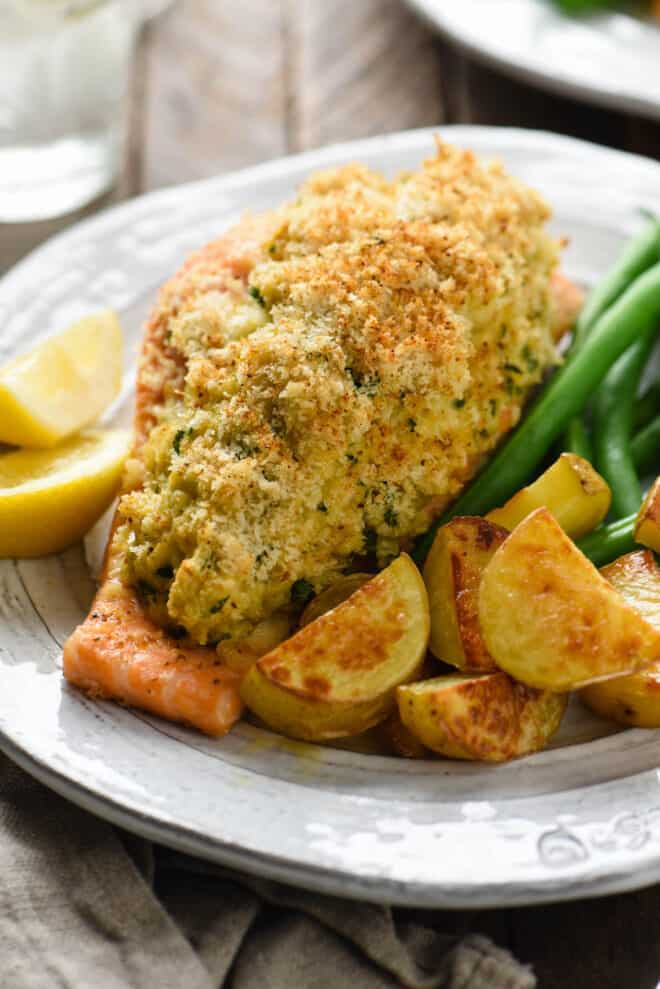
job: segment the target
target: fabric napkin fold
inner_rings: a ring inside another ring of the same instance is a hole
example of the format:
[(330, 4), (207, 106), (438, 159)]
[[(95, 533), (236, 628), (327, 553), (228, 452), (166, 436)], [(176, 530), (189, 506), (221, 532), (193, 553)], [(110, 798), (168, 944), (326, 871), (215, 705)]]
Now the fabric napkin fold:
[(408, 911), (330, 897), (241, 874), (156, 846), (119, 830), (57, 796), (0, 755), (0, 940), (3, 989), (226, 989), (390, 989), (533, 989), (537, 982), (532, 972), (486, 938), (475, 934), (461, 938), (441, 932), (442, 913), (432, 912), (426, 925)]

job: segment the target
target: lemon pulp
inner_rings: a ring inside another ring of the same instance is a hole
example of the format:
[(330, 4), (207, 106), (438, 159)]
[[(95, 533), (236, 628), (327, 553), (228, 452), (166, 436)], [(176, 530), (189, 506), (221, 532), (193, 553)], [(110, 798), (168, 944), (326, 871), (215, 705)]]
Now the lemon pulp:
[(91, 431), (72, 437), (53, 449), (35, 450), (18, 450), (0, 455), (0, 557), (32, 557), (57, 552), (78, 541), (110, 505), (118, 489), (124, 461), (130, 449), (131, 434), (124, 430)]
[(122, 334), (116, 314), (110, 310), (104, 310), (81, 319), (60, 333), (39, 343), (26, 353), (12, 360), (0, 368), (0, 441), (18, 446), (33, 447), (50, 447), (94, 421), (117, 396), (121, 385), (123, 354)]

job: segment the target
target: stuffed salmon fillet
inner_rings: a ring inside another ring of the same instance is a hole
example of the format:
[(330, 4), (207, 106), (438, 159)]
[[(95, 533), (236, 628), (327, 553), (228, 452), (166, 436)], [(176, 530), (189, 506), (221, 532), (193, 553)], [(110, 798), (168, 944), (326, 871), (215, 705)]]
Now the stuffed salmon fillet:
[(498, 164), (480, 164), (473, 155), (440, 144), (436, 157), (391, 182), (358, 164), (311, 176), (295, 201), (265, 215), (249, 219), (193, 256), (164, 288), (146, 328), (138, 373), (134, 453), (128, 463), (101, 584), (88, 618), (65, 643), (64, 673), (75, 686), (220, 736), (240, 717), (240, 674), (287, 635), (297, 608), (369, 554), (380, 565), (409, 545), (460, 491), (518, 419), (527, 394), (558, 359), (554, 343), (572, 323), (582, 295), (556, 271), (558, 245), (544, 229), (549, 211), (539, 196), (506, 175)]

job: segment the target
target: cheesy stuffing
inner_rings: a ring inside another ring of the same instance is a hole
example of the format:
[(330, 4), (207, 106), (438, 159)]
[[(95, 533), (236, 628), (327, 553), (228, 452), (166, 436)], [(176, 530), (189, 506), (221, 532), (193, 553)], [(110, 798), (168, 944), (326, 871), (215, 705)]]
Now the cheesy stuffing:
[(526, 396), (556, 359), (549, 280), (557, 262), (558, 244), (545, 230), (549, 209), (537, 194), (507, 175), (500, 166), (443, 144), (420, 169), (392, 180), (357, 164), (315, 174), (303, 185), (296, 200), (256, 221), (245, 220), (246, 249), (240, 263), (227, 268), (217, 245), (200, 252), (164, 290), (156, 314), (168, 347), (142, 371), (170, 381), (155, 412), (157, 419), (131, 468), (133, 486), (121, 499), (117, 539), (124, 557), (123, 580), (137, 589), (154, 618), (204, 644), (247, 636), (260, 621), (331, 584), (366, 552), (384, 563), (410, 542), (453, 499), (519, 417)]

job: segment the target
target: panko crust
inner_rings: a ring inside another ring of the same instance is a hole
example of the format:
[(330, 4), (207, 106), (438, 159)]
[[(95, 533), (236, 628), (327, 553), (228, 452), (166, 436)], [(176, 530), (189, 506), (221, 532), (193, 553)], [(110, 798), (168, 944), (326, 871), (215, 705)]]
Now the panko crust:
[(315, 174), (302, 187), (296, 200), (266, 215), (246, 219), (226, 235), (195, 254), (163, 289), (146, 331), (139, 380), (136, 455), (129, 469), (115, 539), (124, 560), (123, 580), (138, 589), (152, 616), (163, 624), (181, 626), (198, 643), (246, 636), (262, 620), (287, 605), (300, 587), (321, 590), (349, 568), (355, 555), (374, 550), (382, 563), (412, 541), (459, 491), (519, 416), (525, 397), (556, 358), (550, 282), (559, 247), (543, 228), (549, 211), (539, 196), (506, 175), (500, 165), (479, 163), (473, 154), (439, 144), (437, 154), (420, 168), (390, 181), (358, 164)]

